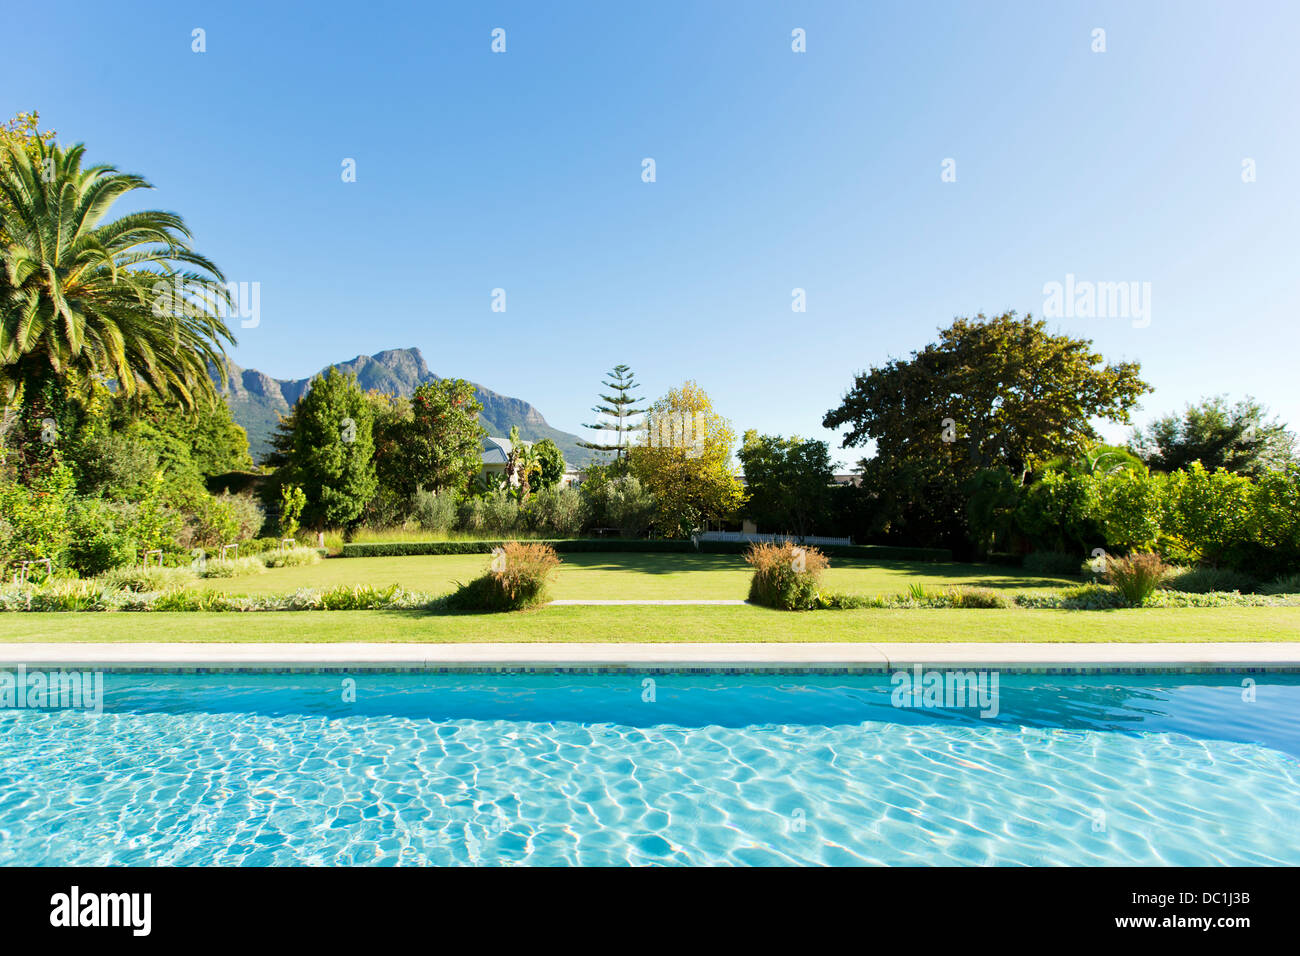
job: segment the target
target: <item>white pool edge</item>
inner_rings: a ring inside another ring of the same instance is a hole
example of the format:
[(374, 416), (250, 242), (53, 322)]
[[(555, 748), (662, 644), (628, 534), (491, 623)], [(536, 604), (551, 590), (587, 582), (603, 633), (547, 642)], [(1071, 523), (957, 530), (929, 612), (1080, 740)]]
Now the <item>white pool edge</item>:
[(626, 669), (701, 670), (890, 670), (914, 665), (1031, 670), (1071, 670), (1300, 671), (1300, 642), (1190, 643), (869, 643), (472, 643), (454, 644), (406, 643), (0, 643), (0, 669), (19, 666), (55, 668), (253, 670), (335, 669), (464, 670)]

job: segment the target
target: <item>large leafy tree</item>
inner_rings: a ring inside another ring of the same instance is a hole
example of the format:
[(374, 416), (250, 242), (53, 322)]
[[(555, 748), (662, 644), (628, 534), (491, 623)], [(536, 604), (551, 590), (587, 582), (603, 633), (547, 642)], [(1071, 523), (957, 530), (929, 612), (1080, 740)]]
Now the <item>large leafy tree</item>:
[(225, 368), (223, 343), (235, 341), (219, 315), (229, 298), (222, 274), (213, 263), (190, 247), (191, 233), (177, 214), (149, 209), (110, 219), (110, 207), (123, 196), (151, 185), (141, 177), (103, 165), (83, 168), (84, 146), (63, 149), (37, 136), (9, 135), (0, 147), (0, 377), (0, 399), (20, 407), (19, 440), (26, 472), (48, 468), (52, 461), (52, 442), (40, 440), (42, 422), (57, 415), (67, 394), (86, 394), (97, 380), (111, 380), (123, 395), (145, 394), (176, 401), (187, 409), (216, 396), (208, 367)]
[(1214, 396), (1186, 406), (1181, 414), (1170, 414), (1156, 419), (1145, 429), (1135, 429), (1131, 442), (1133, 448), (1152, 470), (1171, 472), (1182, 470), (1197, 462), (1210, 472), (1221, 469), (1238, 474), (1257, 476), (1269, 470), (1282, 468), (1295, 460), (1295, 436), (1278, 419), (1270, 419), (1266, 407), (1251, 397), (1230, 405), (1225, 396)]
[(876, 532), (959, 546), (965, 541), (966, 508), (962, 488), (978, 471), (1004, 467), (1018, 483), (1051, 458), (1080, 456), (1100, 440), (1091, 421), (1098, 418), (1128, 423), (1130, 410), (1150, 387), (1141, 380), (1137, 362), (1106, 363), (1087, 340), (1049, 333), (1043, 321), (1008, 313), (995, 317), (959, 318), (940, 332), (938, 341), (911, 355), (859, 374), (840, 406), (827, 412), (822, 422), (826, 428), (844, 428), (845, 448), (875, 444), (875, 455), (863, 461), (863, 494), (871, 498), (877, 511)]
[(744, 500), (744, 492), (731, 462), (731, 450), (737, 440), (729, 421), (715, 411), (708, 393), (690, 380), (653, 403), (647, 411), (650, 426), (645, 443), (632, 446), (627, 455), (632, 473), (654, 499), (654, 526), (659, 533), (671, 537), (682, 537), (710, 522), (725, 520), (733, 516)]
[(302, 515), (304, 525), (316, 530), (354, 524), (378, 488), (373, 457), (374, 452), (372, 407), (357, 384), (355, 376), (345, 375), (332, 366), (326, 374), (314, 377), (308, 392), (300, 399), (281, 434), (280, 443), (289, 445), (285, 450), (286, 465), (279, 476), (282, 481), (300, 485), (307, 499)]
[(634, 407), (640, 399), (632, 396), (632, 392), (639, 387), (629, 366), (620, 363), (608, 373), (608, 378), (601, 383), (613, 393), (599, 395), (601, 403), (591, 409), (606, 420), (583, 426), (599, 433), (611, 432), (613, 440), (579, 441), (580, 447), (602, 452), (615, 452), (615, 460), (623, 460), (631, 443), (631, 435), (638, 430), (635, 418), (647, 410)]
[(762, 531), (785, 532), (800, 536), (812, 534), (817, 526), (825, 521), (831, 506), (833, 471), (826, 442), (760, 435), (754, 429), (745, 432), (739, 456), (744, 473), (747, 497), (746, 512)]
[(77, 403), (77, 421), (70, 440), (64, 443), (65, 458), (78, 476), (78, 491), (115, 498), (132, 498), (143, 481), (161, 468), (171, 487), (185, 487), (193, 494), (202, 493), (207, 479), (226, 473), (252, 471), (253, 466), (245, 430), (234, 421), (227, 405), (219, 399), (199, 404), (192, 411), (156, 398), (130, 398), (97, 386), (91, 396)]
[(399, 493), (410, 496), (419, 488), (440, 493), (446, 491), (463, 494), (481, 467), (482, 439), (486, 433), (479, 420), (482, 405), (476, 398), (473, 384), (461, 379), (441, 379), (417, 387), (410, 400), (410, 415), (396, 429), (396, 442), (385, 450), (385, 476)]
[(533, 447), (537, 460), (537, 469), (532, 477), (531, 486), (534, 491), (553, 487), (559, 484), (563, 477), (565, 465), (562, 452), (552, 439), (547, 438), (536, 442)]

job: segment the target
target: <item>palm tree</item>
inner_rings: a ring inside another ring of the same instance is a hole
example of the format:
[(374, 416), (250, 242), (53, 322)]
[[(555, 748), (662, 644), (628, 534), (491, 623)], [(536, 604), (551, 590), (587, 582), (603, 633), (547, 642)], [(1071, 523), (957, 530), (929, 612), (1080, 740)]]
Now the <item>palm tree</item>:
[(219, 314), (231, 301), (219, 268), (190, 247), (191, 233), (179, 215), (152, 209), (106, 219), (113, 202), (133, 190), (152, 188), (144, 178), (101, 165), (82, 169), (83, 145), (63, 148), (37, 140), (34, 144), (6, 143), (0, 150), (0, 401), (19, 405), (26, 457), (40, 453), (35, 434), (62, 394), (87, 391), (96, 380), (112, 380), (123, 395), (146, 394), (179, 401), (186, 409), (215, 398), (216, 390), (208, 371), (210, 364), (225, 376), (224, 343), (235, 341)]
[(518, 498), (521, 503), (526, 500), (529, 494), (532, 473), (540, 469), (540, 460), (537, 452), (531, 443), (525, 443), (520, 440), (517, 426), (512, 426), (509, 435), (511, 450), (507, 457), (505, 473), (505, 486), (508, 492), (517, 482), (518, 490)]
[(527, 500), (530, 492), (534, 475), (540, 470), (540, 458), (534, 444), (526, 443), (520, 448), (517, 461), (520, 484), (519, 491), (519, 499), (521, 503)]

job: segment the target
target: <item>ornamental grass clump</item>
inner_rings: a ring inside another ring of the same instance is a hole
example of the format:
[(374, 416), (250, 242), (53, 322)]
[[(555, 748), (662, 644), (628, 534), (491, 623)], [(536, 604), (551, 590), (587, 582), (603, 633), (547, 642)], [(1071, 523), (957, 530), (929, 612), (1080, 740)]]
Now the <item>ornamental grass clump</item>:
[(101, 587), (114, 590), (124, 590), (136, 592), (157, 592), (194, 585), (197, 576), (190, 569), (148, 566), (144, 567), (137, 566), (112, 570), (100, 576), (97, 580)]
[(998, 609), (1010, 607), (1012, 603), (1008, 598), (995, 590), (988, 588), (972, 587), (954, 589), (951, 593), (951, 606), (958, 608)]
[(255, 557), (246, 557), (234, 559), (220, 559), (206, 561), (198, 572), (201, 577), (214, 579), (229, 578), (266, 573), (267, 569), (265, 562)]
[(262, 563), (268, 568), (294, 567), (318, 564), (323, 560), (321, 553), (317, 548), (298, 547), (279, 551), (268, 552), (260, 556)]
[(1138, 607), (1148, 602), (1165, 577), (1167, 569), (1158, 554), (1147, 552), (1133, 554), (1121, 559), (1107, 559), (1107, 579), (1120, 593), (1128, 605)]
[(459, 585), (457, 591), (447, 597), (447, 609), (462, 611), (498, 611), (519, 610), (545, 603), (550, 576), (561, 562), (553, 547), (542, 543), (511, 541), (493, 552), (492, 559), (487, 573), (465, 584)]
[(816, 548), (799, 546), (789, 541), (780, 544), (765, 542), (752, 544), (745, 556), (746, 562), (754, 568), (748, 599), (758, 605), (787, 610), (807, 610), (821, 606), (819, 595), (821, 573), (830, 565), (826, 556)]

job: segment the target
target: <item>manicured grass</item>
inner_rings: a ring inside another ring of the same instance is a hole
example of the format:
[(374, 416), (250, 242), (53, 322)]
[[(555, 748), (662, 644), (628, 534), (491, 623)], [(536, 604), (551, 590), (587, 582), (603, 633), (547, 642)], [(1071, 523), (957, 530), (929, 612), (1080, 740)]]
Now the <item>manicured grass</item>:
[[(1246, 641), (1300, 639), (1300, 607), (1146, 609), (1099, 611), (948, 609), (865, 609), (852, 611), (782, 612), (753, 606), (641, 607), (549, 607), (535, 611), (487, 615), (392, 611), (216, 613), (0, 613), (0, 641), (329, 642), (550, 642), (1009, 641), (1013, 642)], [(629, 553), (565, 555), (551, 592), (556, 599), (744, 599), (751, 573), (741, 558), (729, 555)], [(232, 593), (262, 594), (343, 585), (390, 585), (439, 594), (484, 572), (488, 561), (485, 554), (447, 556), (332, 559), (318, 565), (271, 570), (261, 576), (208, 580), (201, 584)], [(998, 588), (1013, 592), (1079, 583), (1073, 580), (1031, 577), (1010, 568), (952, 563), (846, 561), (836, 561), (825, 577), (829, 588), (866, 595), (898, 594), (915, 582), (934, 589), (959, 585)]]
[(642, 607), (569, 607), (503, 614), (460, 615), (399, 611), (220, 613), (0, 613), (0, 641), (249, 642), (675, 642), (891, 641), (908, 642), (1016, 642), (1249, 641), (1296, 640), (1300, 635), (1300, 607), (1145, 609), (1102, 611), (932, 609), (782, 612), (752, 606)]
[[(747, 596), (751, 572), (742, 557), (729, 555), (632, 553), (565, 553), (550, 592), (554, 599), (743, 599)], [(489, 563), (486, 554), (464, 555), (330, 559), (318, 565), (270, 570), (266, 574), (242, 578), (205, 580), (204, 585), (229, 593), (246, 594), (287, 593), (299, 588), (365, 585), (384, 587), (396, 583), (405, 588), (440, 595), (483, 573)], [(912, 582), (935, 588), (963, 585), (1021, 590), (1067, 586), (1079, 581), (1028, 576), (1014, 569), (986, 565), (922, 562), (868, 562), (834, 559), (824, 581), (830, 589), (868, 595), (903, 593)]]

